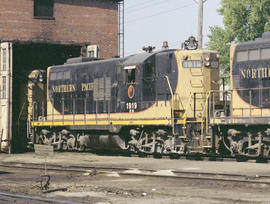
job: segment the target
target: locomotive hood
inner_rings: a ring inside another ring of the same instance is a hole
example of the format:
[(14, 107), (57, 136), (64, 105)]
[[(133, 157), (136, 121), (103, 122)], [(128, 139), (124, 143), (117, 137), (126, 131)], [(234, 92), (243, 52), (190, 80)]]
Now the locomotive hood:
[(162, 52), (174, 51), (176, 50), (164, 50), (166, 51), (162, 51), (152, 52), (150, 53), (146, 52), (134, 55), (133, 55), (126, 57), (124, 61), (123, 62), (123, 66), (139, 65), (143, 63), (149, 58), (150, 58), (150, 57)]

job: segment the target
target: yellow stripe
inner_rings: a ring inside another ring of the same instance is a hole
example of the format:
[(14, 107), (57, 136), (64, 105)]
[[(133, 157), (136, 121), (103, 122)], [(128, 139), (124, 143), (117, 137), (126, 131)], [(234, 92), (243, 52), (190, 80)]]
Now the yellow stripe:
[(72, 126), (93, 125), (135, 125), (169, 125), (171, 124), (171, 120), (129, 120), (115, 120), (111, 121), (105, 120), (100, 120), (96, 121), (95, 120), (91, 121), (63, 121), (65, 122), (60, 121), (54, 122), (50, 121), (46, 122), (31, 122), (31, 125), (34, 126)]

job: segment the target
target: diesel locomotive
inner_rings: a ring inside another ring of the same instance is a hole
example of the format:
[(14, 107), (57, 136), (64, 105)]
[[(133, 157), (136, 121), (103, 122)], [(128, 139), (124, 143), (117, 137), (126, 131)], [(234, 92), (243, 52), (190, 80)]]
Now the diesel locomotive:
[[(224, 97), (222, 114), (217, 114), (220, 116), (213, 114), (210, 122), (212, 129), (213, 138), (218, 138), (217, 140), (222, 140), (224, 150), (229, 152), (233, 155), (254, 157), (259, 158), (269, 158), (270, 148), (270, 32), (265, 32), (262, 37), (253, 41), (236, 44), (231, 45), (230, 54), (230, 68), (231, 90), (226, 91), (222, 91), (221, 95)], [(218, 93), (213, 90), (211, 96)]]
[(28, 142), (30, 146), (36, 143), (52, 145), (58, 150), (82, 150), (86, 149), (119, 150), (130, 152), (149, 154), (170, 154), (185, 155), (202, 153), (208, 155), (232, 155), (238, 158), (270, 158), (270, 32), (263, 34), (262, 38), (253, 41), (235, 44), (231, 45), (230, 58), (230, 89), (220, 89), (221, 81), (219, 75), (219, 54), (214, 51), (193, 49), (194, 41), (185, 41), (185, 49), (168, 49), (154, 52), (146, 48), (149, 52), (133, 55), (123, 58), (104, 59), (88, 58), (76, 58), (70, 59), (63, 65), (49, 67), (46, 72), (41, 70), (35, 70), (29, 75), (28, 94)]
[[(219, 89), (218, 53), (214, 51), (204, 50), (193, 50), (194, 42), (186, 42), (187, 49), (168, 49), (154, 52), (150, 49), (146, 52), (122, 58), (100, 59), (83, 57), (70, 59), (63, 65), (49, 67), (46, 72), (39, 70), (35, 70), (29, 75), (28, 94), (28, 142), (30, 146), (36, 143), (52, 145), (58, 150), (83, 150), (87, 148), (107, 150), (119, 150), (138, 153), (160, 154), (171, 153), (188, 153), (212, 148), (212, 140), (211, 135), (205, 133), (208, 128), (205, 124), (207, 109), (205, 102), (210, 91)], [(215, 103), (219, 104), (219, 97), (215, 97)]]

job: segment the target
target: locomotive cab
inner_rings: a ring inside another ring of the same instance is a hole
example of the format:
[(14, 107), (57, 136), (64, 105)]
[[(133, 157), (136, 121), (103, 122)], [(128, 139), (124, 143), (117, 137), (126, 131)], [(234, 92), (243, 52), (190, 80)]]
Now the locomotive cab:
[(28, 138), (28, 145), (33, 145), (34, 141), (33, 137), (32, 130), (30, 127), (31, 123), (31, 121), (42, 121), (46, 120), (47, 111), (46, 102), (46, 95), (47, 91), (46, 82), (46, 76), (45, 78), (46, 72), (43, 70), (33, 70), (28, 76), (28, 90), (27, 94), (28, 106), (27, 132)]

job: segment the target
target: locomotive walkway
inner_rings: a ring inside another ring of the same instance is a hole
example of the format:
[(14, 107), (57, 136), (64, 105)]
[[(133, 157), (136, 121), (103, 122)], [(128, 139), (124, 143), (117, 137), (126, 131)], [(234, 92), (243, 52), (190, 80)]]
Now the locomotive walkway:
[[(207, 157), (203, 161), (198, 161), (182, 159), (175, 160), (167, 159), (144, 158), (120, 156), (110, 156), (98, 155), (90, 153), (65, 152), (63, 153), (54, 153), (54, 155), (46, 157), (46, 162), (48, 165), (75, 166), (86, 166), (94, 168), (118, 168), (159, 171), (165, 172), (178, 171), (183, 172), (206, 173), (226, 174), (243, 175), (250, 177), (261, 177), (265, 176), (270, 177), (270, 163), (255, 163), (255, 161), (241, 162), (236, 162), (235, 160), (215, 161), (208, 161)], [(0, 165), (4, 166), (8, 164), (44, 164), (45, 160), (45, 157), (39, 156), (34, 153), (14, 154), (11, 155), (0, 153)]]

